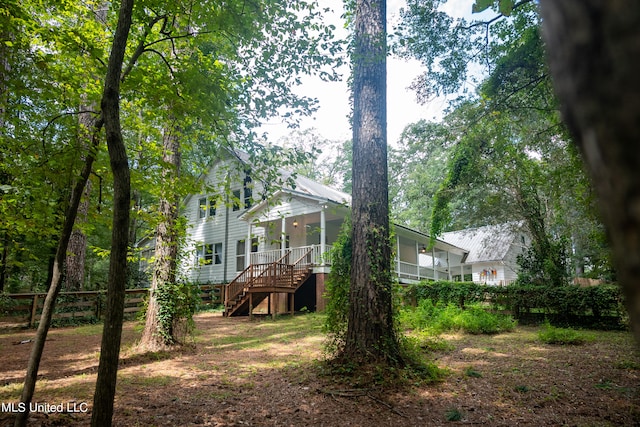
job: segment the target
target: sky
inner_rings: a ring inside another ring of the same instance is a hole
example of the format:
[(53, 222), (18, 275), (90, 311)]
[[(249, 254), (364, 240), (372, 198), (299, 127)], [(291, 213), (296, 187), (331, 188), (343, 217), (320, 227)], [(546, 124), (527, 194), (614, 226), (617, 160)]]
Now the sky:
[[(418, 61), (406, 61), (390, 56), (387, 61), (387, 111), (388, 143), (395, 146), (403, 130), (406, 126), (419, 120), (439, 121), (446, 106), (446, 100), (441, 98), (422, 105), (417, 102), (415, 92), (408, 88), (412, 82), (424, 69)], [(313, 116), (302, 119), (300, 130), (315, 128), (322, 137), (334, 141), (344, 141), (352, 138), (348, 115), (350, 110), (349, 97), (349, 89), (346, 81), (348, 76), (348, 67), (341, 68), (342, 81), (334, 82), (323, 82), (319, 78), (307, 77), (303, 79), (303, 85), (296, 89), (297, 93), (317, 98), (319, 102), (319, 109)], [(333, 23), (341, 31), (337, 36), (342, 37), (346, 35), (341, 19), (343, 0), (321, 0), (319, 5), (331, 7), (334, 11), (333, 16), (327, 16), (327, 22)], [(268, 133), (270, 142), (276, 143), (278, 139), (292, 132), (279, 121), (275, 120), (265, 124), (260, 130)], [(404, 0), (387, 0), (387, 13), (388, 29), (393, 28), (393, 24), (399, 19), (399, 10), (404, 4)]]

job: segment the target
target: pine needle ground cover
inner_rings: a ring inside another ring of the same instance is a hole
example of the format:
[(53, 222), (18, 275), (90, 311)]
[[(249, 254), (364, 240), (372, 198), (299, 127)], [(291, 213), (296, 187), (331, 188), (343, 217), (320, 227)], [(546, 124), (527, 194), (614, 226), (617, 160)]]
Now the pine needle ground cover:
[[(593, 338), (579, 345), (545, 344), (538, 335), (542, 327), (516, 326), (510, 331), (491, 334), (473, 334), (455, 330), (443, 332), (425, 350), (433, 362), (450, 373), (439, 383), (392, 389), (347, 389), (320, 375), (319, 362), (323, 357), (322, 315), (311, 314), (251, 321), (246, 318), (224, 318), (218, 313), (209, 312), (196, 315), (196, 334), (190, 345), (178, 351), (138, 354), (132, 350), (141, 333), (135, 321), (127, 323), (124, 332), (113, 425), (126, 426), (197, 425), (224, 426), (250, 425), (255, 426), (299, 425), (320, 426), (433, 426), (469, 423), (496, 426), (528, 425), (631, 426), (640, 424), (640, 359), (636, 345), (628, 331), (589, 331)], [(49, 403), (88, 402), (90, 412), (97, 366), (101, 327), (91, 326), (52, 329), (46, 345), (35, 400)], [(30, 344), (34, 330), (0, 330), (0, 402), (17, 401)], [(89, 423), (90, 413), (33, 414), (32, 424), (83, 426)], [(0, 426), (10, 422), (11, 413), (0, 413)]]

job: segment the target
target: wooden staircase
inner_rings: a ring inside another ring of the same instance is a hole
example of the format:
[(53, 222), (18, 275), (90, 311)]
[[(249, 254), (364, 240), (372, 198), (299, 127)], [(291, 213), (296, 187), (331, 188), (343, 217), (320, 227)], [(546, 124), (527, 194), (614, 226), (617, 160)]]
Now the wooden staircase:
[[(290, 250), (282, 257), (275, 262), (262, 264), (251, 264), (232, 281), (226, 287), (225, 309), (224, 313), (225, 317), (251, 314), (252, 309), (269, 296), (280, 293), (285, 293), (292, 296), (296, 291), (309, 277), (312, 271), (311, 255), (312, 248), (292, 263), (288, 263), (291, 254)], [(293, 312), (293, 303), (291, 298), (290, 305)]]

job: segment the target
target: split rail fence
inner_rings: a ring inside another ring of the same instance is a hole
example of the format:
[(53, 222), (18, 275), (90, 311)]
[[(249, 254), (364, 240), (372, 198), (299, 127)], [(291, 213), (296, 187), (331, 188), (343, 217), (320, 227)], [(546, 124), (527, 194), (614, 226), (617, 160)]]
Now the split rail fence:
[[(104, 313), (106, 302), (106, 290), (98, 291), (83, 291), (61, 292), (58, 296), (53, 317), (54, 320), (67, 319), (71, 321), (76, 320), (82, 320), (101, 319)], [(5, 295), (12, 301), (6, 309), (6, 315), (0, 316), (0, 322), (17, 326), (35, 327), (40, 318), (46, 294), (42, 292), (36, 293), (18, 293)], [(199, 285), (202, 308), (213, 307), (224, 303), (224, 285), (219, 283), (214, 285)], [(125, 294), (125, 315), (133, 315), (142, 310), (150, 289), (126, 289)]]

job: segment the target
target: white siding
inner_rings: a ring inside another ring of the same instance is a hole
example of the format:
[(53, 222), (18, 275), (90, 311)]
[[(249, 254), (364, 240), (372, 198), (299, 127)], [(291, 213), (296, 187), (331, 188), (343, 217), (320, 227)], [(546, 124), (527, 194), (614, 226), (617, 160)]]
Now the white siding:
[[(232, 162), (220, 162), (211, 169), (205, 180), (209, 190), (206, 194), (194, 195), (187, 200), (184, 213), (188, 221), (186, 247), (186, 256), (182, 263), (182, 271), (188, 275), (189, 280), (201, 283), (209, 283), (228, 282), (237, 276), (236, 247), (238, 240), (246, 240), (248, 232), (248, 224), (238, 218), (245, 211), (242, 185), (244, 177), (243, 172), (234, 167)], [(196, 248), (198, 244), (217, 244), (222, 243), (222, 264), (197, 265)], [(210, 216), (208, 209), (205, 218), (199, 218), (199, 200), (203, 198), (218, 200), (215, 216)], [(233, 200), (226, 194), (224, 182), (228, 176), (234, 182), (230, 187), (231, 191), (241, 190), (240, 210), (233, 211)], [(254, 227), (252, 231), (253, 237), (260, 237), (264, 230)], [(255, 197), (262, 189), (259, 184), (251, 183), (256, 187), (252, 190)]]

